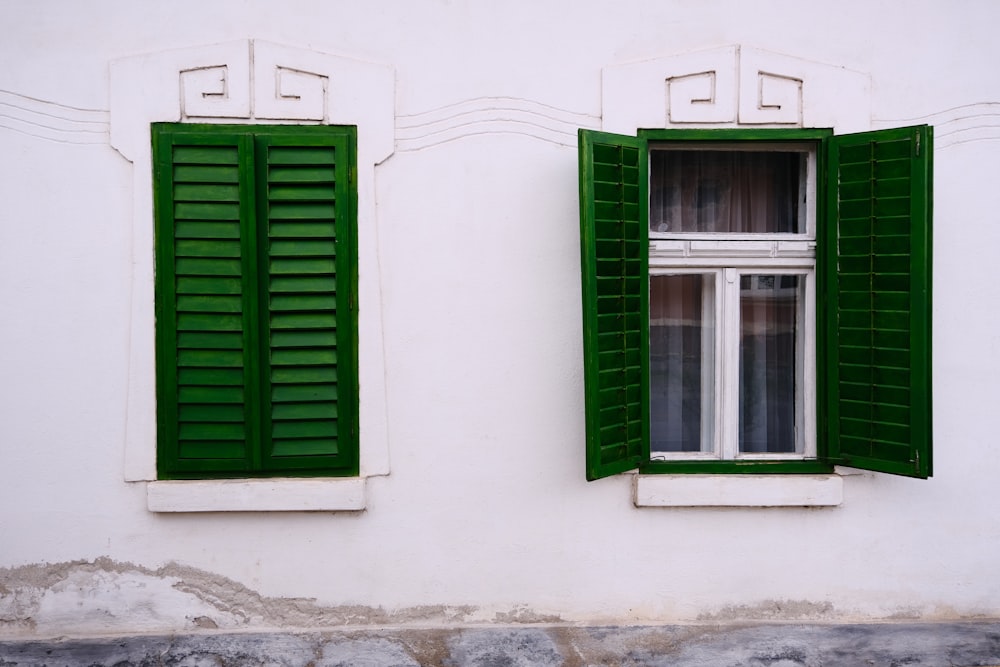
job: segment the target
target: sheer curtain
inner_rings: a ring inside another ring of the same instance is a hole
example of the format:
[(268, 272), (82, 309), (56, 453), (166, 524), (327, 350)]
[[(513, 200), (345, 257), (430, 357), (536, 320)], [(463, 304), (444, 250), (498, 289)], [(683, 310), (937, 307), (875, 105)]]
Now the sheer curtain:
[(797, 275), (755, 275), (742, 275), (740, 283), (739, 426), (739, 451), (745, 453), (794, 453), (798, 451), (798, 433), (797, 369), (798, 353), (797, 326), (801, 304), (801, 278)]
[(655, 232), (710, 233), (794, 233), (800, 231), (799, 208), (800, 178), (803, 154), (792, 152), (767, 152), (657, 149), (650, 152), (650, 229)]
[[(694, 234), (768, 234), (804, 232), (805, 220), (801, 217), (806, 153), (792, 151), (686, 150), (660, 146), (650, 151), (650, 231)], [(739, 303), (725, 301), (736, 297), (735, 291), (722, 302), (726, 312), (738, 311), (739, 329), (717, 335), (738, 338), (723, 341), (725, 346), (739, 346), (738, 393), (738, 450), (742, 453), (795, 453), (801, 449), (801, 367), (799, 322), (804, 303), (802, 275), (775, 274), (740, 268)], [(713, 450), (714, 393), (716, 324), (712, 319), (717, 291), (713, 271), (700, 274), (653, 275), (650, 279), (650, 422), (652, 452), (707, 452)], [(723, 386), (727, 394), (737, 388)]]
[[(650, 444), (652, 452), (707, 452), (713, 450), (713, 403), (715, 368), (714, 352), (715, 324), (712, 316), (715, 290), (714, 274), (652, 275), (650, 286)], [(799, 380), (800, 349), (799, 322), (804, 302), (804, 284), (801, 275), (746, 274), (740, 277), (739, 306), (739, 452), (744, 453), (800, 453), (801, 406)]]
[(650, 282), (650, 431), (651, 452), (688, 452), (709, 451), (712, 446), (712, 418), (710, 400), (713, 393), (714, 366), (713, 361), (715, 329), (712, 317), (715, 287), (714, 274), (652, 275)]

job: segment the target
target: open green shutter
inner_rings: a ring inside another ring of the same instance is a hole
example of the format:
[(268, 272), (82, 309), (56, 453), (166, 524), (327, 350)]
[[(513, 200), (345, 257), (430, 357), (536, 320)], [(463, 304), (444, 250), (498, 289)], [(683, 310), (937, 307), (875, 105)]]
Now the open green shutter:
[(157, 403), (159, 427), (158, 466), (161, 477), (183, 476), (215, 471), (231, 472), (251, 469), (256, 432), (254, 420), (253, 344), (254, 261), (247, 236), (252, 234), (252, 145), (245, 136), (221, 133), (209, 136), (154, 129), (156, 204)]
[(589, 481), (635, 468), (648, 453), (648, 236), (645, 223), (646, 161), (645, 139), (579, 130), (579, 149), (586, 431), (586, 476)]
[(923, 478), (931, 476), (931, 202), (932, 128), (921, 126), (831, 137), (829, 141), (829, 222), (825, 240), (826, 264), (826, 334), (827, 452), (833, 462), (860, 468)]
[(343, 129), (339, 131), (265, 134), (257, 137), (259, 210), (259, 237), (262, 332), (260, 358), (263, 445), (262, 464), (265, 469), (278, 471), (317, 470), (344, 475), (357, 473), (356, 318), (353, 305), (355, 260), (353, 189), (350, 184), (354, 145), (353, 134)]

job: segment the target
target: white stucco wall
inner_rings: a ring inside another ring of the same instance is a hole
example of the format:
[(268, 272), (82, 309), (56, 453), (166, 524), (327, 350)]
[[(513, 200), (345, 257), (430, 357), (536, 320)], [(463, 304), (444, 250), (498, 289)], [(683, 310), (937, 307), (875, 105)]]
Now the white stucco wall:
[[(38, 634), (392, 621), (671, 621), (710, 618), (890, 619), (1000, 615), (1000, 467), (994, 422), (1000, 383), (1000, 288), (991, 273), (1000, 234), (995, 185), (1000, 172), (1000, 45), (994, 35), (1000, 8), (995, 2), (704, 2), (285, 2), (7, 2), (0, 7), (0, 341), (0, 631)], [(725, 49), (736, 44), (801, 63), (806, 80), (824, 80), (822, 97), (807, 102), (816, 124), (883, 127), (924, 122), (936, 125), (934, 269), (934, 477), (926, 482), (870, 473), (844, 475), (842, 504), (828, 508), (637, 509), (629, 476), (585, 482), (576, 127), (603, 127), (613, 110), (602, 99), (616, 65)], [(362, 353), (362, 418), (379, 452), (363, 512), (162, 514), (147, 511), (147, 483), (127, 471), (154, 431), (139, 382), (152, 387), (139, 345), (150, 351), (141, 232), (136, 234), (136, 183), (148, 179), (111, 146), (111, 63), (136, 56), (254, 39), (379, 64), (394, 72), (393, 154), (372, 168), (370, 228), (362, 231), (361, 309), (380, 342)]]

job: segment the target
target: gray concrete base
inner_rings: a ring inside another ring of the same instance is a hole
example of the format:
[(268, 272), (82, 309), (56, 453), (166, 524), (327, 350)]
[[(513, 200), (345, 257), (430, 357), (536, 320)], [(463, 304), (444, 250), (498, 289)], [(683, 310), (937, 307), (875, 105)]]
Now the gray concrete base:
[(726, 667), (893, 667), (914, 666), (945, 667), (1000, 666), (1000, 621), (978, 622), (882, 624), (807, 624), (586, 627), (573, 626), (358, 629), (297, 634), (293, 633), (248, 634), (216, 633), (176, 636), (142, 636), (92, 639), (0, 640), (0, 667), (160, 667), (277, 666), (330, 667), (407, 667), (432, 665), (441, 667), (616, 666)]

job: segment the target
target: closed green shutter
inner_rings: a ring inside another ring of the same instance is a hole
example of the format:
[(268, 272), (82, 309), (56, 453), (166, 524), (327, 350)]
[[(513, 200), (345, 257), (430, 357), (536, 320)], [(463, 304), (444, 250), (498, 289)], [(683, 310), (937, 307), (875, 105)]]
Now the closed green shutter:
[(154, 133), (156, 143), (157, 247), (157, 322), (159, 443), (158, 452), (160, 471), (171, 473), (251, 470), (255, 435), (252, 328), (254, 291), (251, 282), (255, 258), (247, 250), (247, 232), (252, 229), (252, 146), (247, 137)]
[(932, 128), (921, 126), (833, 137), (829, 140), (829, 216), (826, 237), (821, 240), (826, 269), (826, 359), (825, 370), (827, 453), (833, 462), (860, 468), (924, 478), (931, 475), (931, 200)]
[(352, 302), (354, 258), (351, 218), (353, 206), (349, 184), (352, 146), (347, 135), (305, 135), (258, 136), (259, 173), (260, 211), (260, 262), (263, 332), (265, 339), (261, 355), (262, 386), (269, 388), (262, 394), (263, 431), (270, 439), (263, 456), (265, 467), (275, 470), (356, 467), (354, 448), (349, 445), (356, 439), (355, 410), (340, 408), (355, 405), (354, 370), (356, 366)]
[(648, 454), (648, 236), (646, 226), (646, 145), (643, 139), (582, 130), (579, 135), (582, 276), (586, 426), (586, 479), (592, 480), (636, 468)]
[(157, 264), (156, 268), (158, 467), (160, 478), (258, 476), (273, 474), (349, 475), (357, 473), (357, 349), (355, 224), (356, 194), (352, 183), (355, 145), (354, 128), (244, 126), (153, 125)]

